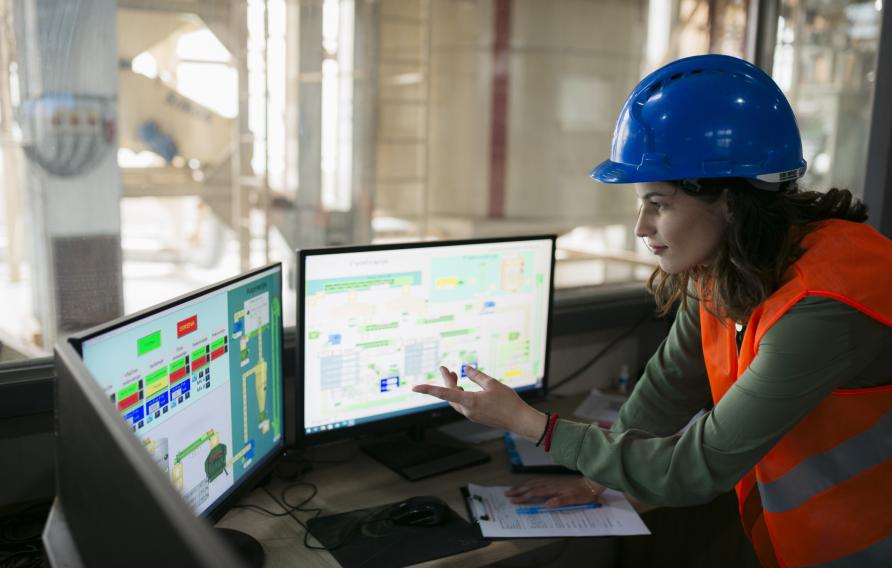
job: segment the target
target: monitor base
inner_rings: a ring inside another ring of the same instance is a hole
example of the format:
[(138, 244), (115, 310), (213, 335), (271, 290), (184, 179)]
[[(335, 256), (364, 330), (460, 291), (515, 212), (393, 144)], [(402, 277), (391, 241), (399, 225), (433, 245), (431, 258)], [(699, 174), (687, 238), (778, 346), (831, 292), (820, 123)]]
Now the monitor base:
[(238, 557), (244, 561), (246, 565), (252, 568), (262, 568), (265, 560), (265, 553), (260, 543), (253, 537), (243, 532), (232, 529), (216, 527), (215, 531), (237, 552)]
[(415, 428), (406, 433), (390, 436), (382, 440), (367, 441), (360, 445), (367, 454), (410, 481), (414, 481), (459, 469), (488, 462), (490, 458), (485, 452), (468, 446), (452, 438), (436, 432)]

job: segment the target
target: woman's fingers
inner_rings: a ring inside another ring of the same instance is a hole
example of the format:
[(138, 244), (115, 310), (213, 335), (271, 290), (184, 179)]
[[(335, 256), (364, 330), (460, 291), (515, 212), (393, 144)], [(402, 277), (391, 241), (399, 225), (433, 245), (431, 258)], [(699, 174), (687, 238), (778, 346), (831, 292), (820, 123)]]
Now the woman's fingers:
[(547, 484), (537, 484), (533, 485), (523, 486), (513, 488), (505, 493), (513, 503), (525, 503), (533, 501), (542, 501), (553, 497), (561, 492), (561, 488)]
[(579, 504), (578, 498), (572, 495), (562, 495), (564, 494), (551, 497), (545, 501), (541, 506), (545, 508), (552, 508), (573, 505)]
[(441, 376), (442, 376), (445, 383), (448, 387), (455, 388), (457, 387), (457, 375), (454, 373), (449, 371), (445, 366), (441, 366), (440, 369)]
[(551, 508), (592, 502), (596, 496), (589, 485), (589, 481), (584, 478), (538, 478), (511, 488), (505, 493), (512, 503), (519, 504), (534, 502), (541, 502), (543, 507)]
[(461, 405), (468, 401), (466, 399), (469, 393), (455, 389), (423, 384), (414, 386), (412, 390), (419, 393), (431, 395), (448, 402)]
[(486, 389), (488, 383), (494, 380), (493, 378), (485, 374), (470, 366), (465, 367), (466, 374), (469, 379), (483, 388)]
[(538, 488), (551, 485), (550, 480), (539, 478), (534, 479), (512, 487), (506, 491), (506, 495), (509, 496), (519, 495)]

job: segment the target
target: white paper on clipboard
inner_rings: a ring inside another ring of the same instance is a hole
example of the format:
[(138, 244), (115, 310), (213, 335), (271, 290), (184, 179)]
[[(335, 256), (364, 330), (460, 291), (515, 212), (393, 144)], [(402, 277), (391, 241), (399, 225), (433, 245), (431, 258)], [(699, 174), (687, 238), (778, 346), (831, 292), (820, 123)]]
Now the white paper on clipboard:
[(504, 492), (510, 488), (506, 486), (484, 486), (469, 484), (467, 488), (470, 510), (484, 538), (531, 538), (609, 536), (651, 534), (632, 506), (622, 493), (608, 489), (600, 496), (601, 508), (593, 509), (523, 515), (517, 513), (518, 505), (512, 504)]

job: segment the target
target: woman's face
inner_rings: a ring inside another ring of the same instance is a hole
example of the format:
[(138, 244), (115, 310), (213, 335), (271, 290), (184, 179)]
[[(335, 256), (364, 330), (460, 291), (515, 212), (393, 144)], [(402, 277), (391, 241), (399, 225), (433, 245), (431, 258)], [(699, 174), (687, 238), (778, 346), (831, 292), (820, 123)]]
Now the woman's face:
[(659, 259), (659, 265), (666, 273), (673, 274), (710, 263), (717, 253), (728, 222), (727, 208), (724, 195), (716, 203), (708, 204), (665, 182), (636, 183), (636, 190), (640, 203), (639, 215), (635, 228), (635, 233)]

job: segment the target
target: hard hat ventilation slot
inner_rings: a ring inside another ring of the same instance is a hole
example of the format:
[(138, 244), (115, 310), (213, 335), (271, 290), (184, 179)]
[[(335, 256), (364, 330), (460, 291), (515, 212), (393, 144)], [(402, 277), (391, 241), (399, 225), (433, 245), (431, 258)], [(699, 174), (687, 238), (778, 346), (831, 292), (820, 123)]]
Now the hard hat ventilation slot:
[(661, 89), (663, 85), (663, 81), (658, 81), (652, 85), (648, 91), (650, 93), (654, 93)]
[(699, 74), (703, 72), (703, 70), (701, 69), (697, 69), (690, 71), (690, 74), (693, 75)]
[(681, 77), (682, 77), (683, 73), (679, 73), (672, 75), (669, 80), (672, 81), (674, 81)]

